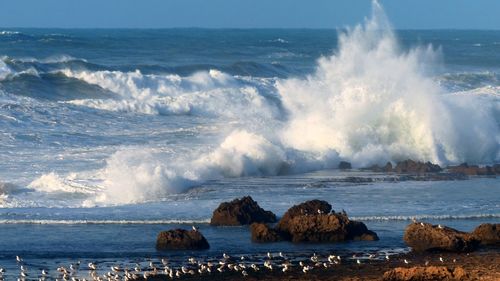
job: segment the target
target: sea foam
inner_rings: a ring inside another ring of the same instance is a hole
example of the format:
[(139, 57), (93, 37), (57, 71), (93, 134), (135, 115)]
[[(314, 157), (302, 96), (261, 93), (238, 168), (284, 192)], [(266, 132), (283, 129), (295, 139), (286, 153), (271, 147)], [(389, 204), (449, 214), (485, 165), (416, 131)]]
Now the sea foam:
[[(499, 105), (498, 88), (493, 95), (486, 93), (477, 99), (477, 93), (450, 94), (435, 81), (429, 71), (439, 63), (440, 51), (431, 47), (416, 47), (404, 52), (399, 46), (395, 35), (380, 6), (374, 1), (372, 17), (363, 24), (339, 33), (339, 47), (332, 55), (320, 58), (315, 72), (304, 78), (267, 80), (232, 76), (215, 70), (197, 73), (187, 77), (175, 75), (145, 75), (140, 72), (61, 70), (64, 75), (99, 86), (116, 94), (116, 99), (98, 99), (72, 100), (72, 104), (106, 110), (151, 114), (190, 114), (236, 122), (237, 128), (222, 130), (219, 142), (205, 144), (204, 149), (194, 149), (188, 154), (167, 154), (145, 147), (120, 149), (107, 160), (104, 168), (96, 173), (103, 191), (83, 205), (133, 203), (158, 200), (166, 195), (184, 192), (207, 181), (227, 177), (256, 176), (270, 176), (335, 168), (341, 160), (350, 161), (356, 167), (393, 162), (409, 158), (443, 164), (467, 162), (478, 163), (491, 163), (500, 160)], [(35, 181), (35, 187), (54, 178), (48, 177)]]

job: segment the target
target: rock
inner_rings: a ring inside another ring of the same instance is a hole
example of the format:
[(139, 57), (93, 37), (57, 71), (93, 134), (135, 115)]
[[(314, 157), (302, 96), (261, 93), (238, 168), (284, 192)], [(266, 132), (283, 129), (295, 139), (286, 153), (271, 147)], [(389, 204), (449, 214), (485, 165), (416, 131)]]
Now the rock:
[(441, 251), (464, 252), (469, 252), (475, 250), (479, 243), (471, 234), (463, 232), (447, 227), (442, 227), (425, 223), (411, 223), (406, 229), (403, 237), (406, 244), (412, 248), (413, 250), (418, 252), (425, 251)]
[(496, 163), (493, 167), (490, 166), (480, 167), (476, 165), (468, 165), (467, 163), (463, 163), (457, 166), (450, 166), (449, 165), (448, 170), (453, 173), (457, 173), (467, 175), (473, 175), (471, 176), (480, 175), (491, 175), (500, 174), (500, 171), (497, 172), (497, 169), (500, 169)]
[(343, 170), (352, 169), (352, 167), (351, 163), (345, 161), (341, 161), (338, 166), (338, 168)]
[(380, 172), (389, 173), (393, 171), (392, 163), (391, 162), (387, 162), (385, 166), (381, 167), (377, 165), (374, 165), (367, 169), (375, 172)]
[(500, 224), (494, 224), (486, 223), (478, 226), (472, 233), (472, 235), (484, 245), (500, 245)]
[(252, 241), (257, 242), (275, 242), (282, 241), (283, 237), (279, 234), (279, 232), (274, 229), (270, 228), (265, 224), (261, 223), (254, 223), (250, 226), (252, 238)]
[(377, 235), (366, 227), (363, 223), (349, 220), (345, 212), (339, 213), (333, 212), (331, 206), (328, 202), (319, 200), (311, 200), (292, 207), (288, 210), (279, 222), (276, 229), (283, 239), (295, 242), (336, 242), (350, 240), (378, 240)]
[(469, 277), (465, 270), (461, 267), (457, 267), (453, 270), (444, 266), (429, 266), (427, 267), (415, 267), (407, 268), (399, 267), (388, 271), (384, 273), (383, 278), (384, 281), (426, 281), (430, 280), (437, 281), (450, 281), (469, 280)]
[(315, 215), (319, 213), (326, 214), (330, 213), (332, 210), (332, 206), (328, 202), (320, 200), (311, 200), (300, 204), (292, 206), (283, 216), (277, 225), (277, 229), (282, 232), (289, 232), (289, 227), (291, 219), (297, 216), (304, 215)]
[(410, 159), (404, 161), (398, 162), (394, 170), (397, 173), (436, 173), (442, 171), (441, 167), (439, 165), (433, 164), (430, 162), (422, 163), (424, 162), (417, 162)]
[(191, 230), (190, 231), (182, 229), (173, 229), (175, 230), (164, 231), (159, 233), (157, 237), (156, 249), (161, 250), (200, 250), (209, 249), (209, 244), (203, 235), (199, 231)]
[(230, 202), (222, 202), (219, 206), (213, 213), (210, 224), (217, 226), (234, 226), (251, 224), (255, 222), (262, 223), (272, 223), (277, 221), (276, 216), (272, 212), (263, 210), (249, 195), (240, 199), (236, 199)]

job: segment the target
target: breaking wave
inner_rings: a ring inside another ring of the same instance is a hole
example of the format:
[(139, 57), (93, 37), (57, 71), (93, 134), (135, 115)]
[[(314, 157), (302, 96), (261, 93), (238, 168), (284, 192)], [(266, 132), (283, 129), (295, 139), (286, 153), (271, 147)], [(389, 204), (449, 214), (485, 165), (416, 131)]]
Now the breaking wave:
[[(362, 24), (339, 34), (339, 48), (330, 56), (321, 58), (314, 73), (304, 78), (272, 79), (233, 76), (216, 70), (198, 72), (190, 76), (145, 74), (139, 72), (106, 71), (58, 70), (64, 75), (107, 90), (115, 94), (115, 98), (70, 100), (70, 104), (111, 111), (166, 115), (189, 114), (240, 122), (239, 128), (224, 130), (219, 142), (205, 144), (204, 148), (184, 155), (168, 155), (145, 148), (119, 150), (106, 161), (106, 166), (98, 172), (104, 192), (97, 194), (95, 201), (86, 204), (114, 204), (133, 203), (154, 200), (173, 193), (180, 193), (207, 181), (227, 177), (256, 176), (270, 176), (337, 167), (340, 160), (347, 160), (357, 167), (394, 162), (409, 158), (443, 164), (467, 162), (472, 163), (492, 163), (500, 160), (499, 96), (497, 87), (479, 89), (483, 98), (478, 98), (475, 92), (449, 93), (434, 80), (429, 72), (441, 54), (430, 46), (402, 51), (381, 7), (374, 1), (372, 18)], [(40, 178), (32, 185), (49, 180)]]

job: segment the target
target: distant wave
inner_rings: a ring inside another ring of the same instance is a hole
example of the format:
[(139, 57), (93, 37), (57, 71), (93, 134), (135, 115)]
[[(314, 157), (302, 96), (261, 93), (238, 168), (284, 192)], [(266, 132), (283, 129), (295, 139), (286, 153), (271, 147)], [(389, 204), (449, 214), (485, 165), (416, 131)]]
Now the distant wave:
[(16, 35), (21, 34), (21, 33), (17, 31), (13, 31), (5, 30), (4, 31), (0, 31), (0, 36), (3, 35)]
[(500, 214), (473, 214), (471, 215), (426, 215), (404, 216), (354, 216), (349, 219), (363, 221), (409, 221), (414, 219), (419, 220), (460, 220), (487, 219), (491, 219), (500, 218)]
[(0, 224), (30, 224), (53, 225), (78, 225), (109, 224), (127, 225), (130, 224), (144, 224), (148, 225), (161, 224), (207, 224), (211, 221), (209, 219), (203, 220), (43, 220), (45, 219), (37, 220), (5, 220), (0, 219)]

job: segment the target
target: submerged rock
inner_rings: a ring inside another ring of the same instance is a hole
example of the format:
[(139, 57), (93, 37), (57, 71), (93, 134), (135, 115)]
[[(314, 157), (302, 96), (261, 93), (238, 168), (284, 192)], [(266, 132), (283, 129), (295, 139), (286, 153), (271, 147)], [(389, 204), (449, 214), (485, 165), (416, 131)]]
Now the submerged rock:
[(463, 163), (457, 166), (450, 166), (449, 165), (448, 170), (453, 173), (457, 173), (467, 175), (491, 175), (500, 174), (500, 165), (496, 164), (492, 167), (490, 166), (480, 167), (476, 165), (468, 165), (467, 163)]
[(282, 241), (283, 239), (279, 232), (274, 229), (270, 228), (268, 225), (261, 223), (254, 223), (250, 226), (252, 238), (252, 241), (257, 242), (275, 242)]
[(425, 251), (440, 251), (463, 252), (469, 252), (475, 250), (479, 244), (479, 241), (471, 234), (463, 232), (444, 226), (438, 226), (426, 223), (411, 223), (406, 229), (403, 237), (406, 244), (412, 248), (413, 250), (418, 252)]
[(455, 269), (451, 269), (444, 266), (430, 266), (426, 267), (415, 267), (407, 268), (399, 267), (388, 271), (384, 273), (383, 278), (384, 281), (426, 281), (430, 280), (437, 281), (450, 281), (469, 280), (469, 277), (465, 270), (461, 267), (456, 267)]
[(486, 223), (478, 226), (472, 233), (472, 235), (484, 245), (500, 245), (500, 224), (494, 224)]
[(442, 169), (439, 165), (428, 162), (422, 163), (424, 162), (419, 162), (408, 159), (409, 160), (402, 161), (397, 163), (396, 167), (394, 168), (394, 172), (399, 173), (436, 173), (442, 171)]
[(260, 223), (272, 223), (277, 221), (276, 216), (271, 211), (267, 211), (261, 208), (249, 195), (240, 199), (236, 199), (230, 202), (222, 202), (219, 206), (213, 213), (210, 224), (217, 226), (234, 226), (251, 224), (255, 222)]
[(156, 249), (161, 250), (200, 250), (209, 249), (209, 243), (205, 238), (199, 231), (191, 230), (190, 231), (182, 229), (173, 229), (175, 230), (164, 231), (159, 233), (157, 237)]
[(351, 221), (344, 212), (340, 213), (336, 213), (332, 211), (332, 207), (328, 202), (319, 200), (311, 200), (292, 207), (287, 211), (279, 222), (274, 230), (265, 225), (252, 225), (252, 240), (258, 242), (272, 242), (284, 240), (295, 242), (337, 242), (349, 240), (378, 240), (378, 236), (373, 232), (367, 229), (366, 225), (361, 222)]

